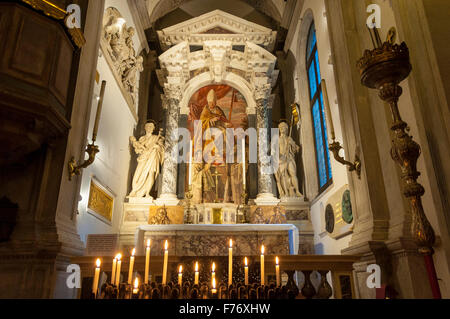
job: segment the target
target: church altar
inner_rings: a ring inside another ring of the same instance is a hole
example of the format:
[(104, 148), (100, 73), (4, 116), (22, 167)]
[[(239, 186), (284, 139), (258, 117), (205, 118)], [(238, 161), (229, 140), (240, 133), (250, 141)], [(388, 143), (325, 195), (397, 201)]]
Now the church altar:
[(278, 255), (294, 255), (298, 253), (298, 229), (293, 225), (288, 224), (284, 225), (264, 225), (239, 224), (235, 225), (144, 225), (137, 227), (135, 235), (135, 242), (138, 255), (144, 254), (144, 243), (150, 238), (152, 242), (152, 255), (160, 255), (163, 250), (164, 240), (170, 241), (169, 254), (180, 256), (228, 256), (228, 241), (233, 238), (236, 256), (246, 256), (255, 255), (259, 250), (263, 243), (266, 248), (267, 254)]

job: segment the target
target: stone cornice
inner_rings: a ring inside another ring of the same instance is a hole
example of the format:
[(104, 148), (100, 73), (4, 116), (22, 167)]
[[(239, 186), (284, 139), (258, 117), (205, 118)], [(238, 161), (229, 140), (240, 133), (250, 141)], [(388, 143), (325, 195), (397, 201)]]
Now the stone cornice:
[[(206, 41), (228, 41), (237, 46), (244, 46), (248, 42), (252, 42), (265, 48), (271, 51), (274, 46), (276, 38), (276, 32), (264, 27), (224, 12), (220, 10), (216, 10), (198, 17), (162, 30), (157, 32), (163, 50), (167, 50), (173, 46), (185, 41), (192, 45), (201, 46)], [(225, 34), (208, 34), (207, 31), (218, 27), (224, 29), (230, 32)]]

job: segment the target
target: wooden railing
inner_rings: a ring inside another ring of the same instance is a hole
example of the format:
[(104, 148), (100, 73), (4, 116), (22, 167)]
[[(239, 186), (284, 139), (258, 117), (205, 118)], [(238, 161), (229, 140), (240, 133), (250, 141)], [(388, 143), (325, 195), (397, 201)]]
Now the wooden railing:
[[(280, 262), (280, 271), (286, 273), (288, 277), (286, 285), (290, 290), (295, 291), (298, 298), (316, 299), (328, 299), (333, 297), (337, 299), (356, 299), (353, 271), (353, 264), (361, 258), (357, 256), (315, 255), (287, 255), (279, 256)], [(227, 282), (228, 270), (228, 256), (210, 257), (187, 257), (169, 256), (168, 279), (177, 282), (178, 269), (179, 265), (183, 265), (183, 280), (192, 282), (194, 275), (194, 265), (197, 260), (200, 266), (200, 282), (210, 282), (211, 263), (215, 262), (217, 266), (216, 275), (218, 282)], [(71, 263), (79, 265), (81, 270), (82, 288), (79, 297), (83, 299), (91, 297), (92, 282), (94, 275), (96, 257), (74, 257)], [(161, 282), (163, 266), (163, 256), (151, 256), (150, 263), (150, 272), (152, 276), (152, 281)], [(249, 283), (260, 283), (260, 256), (249, 257)], [(244, 265), (243, 257), (237, 256), (233, 260), (233, 282), (243, 282)], [(270, 283), (270, 279), (275, 278), (275, 256), (265, 256), (265, 271), (266, 283)], [(101, 271), (106, 273), (109, 282), (111, 275), (113, 256), (100, 257), (102, 262)], [(145, 256), (136, 256), (134, 271), (143, 277), (145, 269)], [(123, 278), (120, 282), (128, 282), (129, 257), (125, 256), (122, 262), (121, 273)], [(304, 282), (299, 288), (295, 281), (296, 272), (302, 272), (304, 276)], [(315, 271), (320, 275), (320, 282), (318, 286), (312, 283), (311, 276)], [(331, 283), (327, 277), (330, 272)]]

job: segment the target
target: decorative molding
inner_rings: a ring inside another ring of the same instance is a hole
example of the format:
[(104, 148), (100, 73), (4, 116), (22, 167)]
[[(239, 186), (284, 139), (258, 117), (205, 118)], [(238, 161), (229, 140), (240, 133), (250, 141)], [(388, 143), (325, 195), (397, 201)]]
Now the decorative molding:
[[(235, 46), (245, 46), (247, 42), (252, 42), (265, 48), (272, 52), (276, 39), (276, 32), (264, 27), (227, 13), (220, 10), (215, 10), (195, 18), (162, 30), (157, 32), (160, 40), (163, 50), (167, 50), (173, 46), (188, 40), (190, 45), (203, 45), (205, 41), (229, 41)], [(204, 33), (213, 29), (223, 29), (227, 33)]]

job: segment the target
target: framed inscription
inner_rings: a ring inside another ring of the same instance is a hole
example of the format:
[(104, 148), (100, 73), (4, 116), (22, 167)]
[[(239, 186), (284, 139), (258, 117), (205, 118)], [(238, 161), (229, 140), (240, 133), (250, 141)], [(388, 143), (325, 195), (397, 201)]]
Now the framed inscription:
[(87, 210), (90, 214), (108, 224), (112, 224), (112, 218), (114, 203), (114, 195), (103, 186), (94, 178), (91, 179), (89, 197)]

